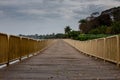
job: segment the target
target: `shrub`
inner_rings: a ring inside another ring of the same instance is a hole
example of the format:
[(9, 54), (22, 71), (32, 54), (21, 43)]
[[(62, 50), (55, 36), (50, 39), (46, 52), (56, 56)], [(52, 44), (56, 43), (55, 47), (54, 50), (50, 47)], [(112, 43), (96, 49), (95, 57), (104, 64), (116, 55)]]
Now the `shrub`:
[(120, 32), (120, 21), (116, 22), (115, 22), (111, 25), (112, 27), (112, 33), (115, 34), (119, 34)]

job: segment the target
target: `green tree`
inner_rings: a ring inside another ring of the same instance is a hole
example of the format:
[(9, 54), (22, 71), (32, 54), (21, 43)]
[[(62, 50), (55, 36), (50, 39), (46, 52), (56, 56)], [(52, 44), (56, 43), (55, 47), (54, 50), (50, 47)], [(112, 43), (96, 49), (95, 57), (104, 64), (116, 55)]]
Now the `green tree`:
[(100, 26), (100, 27), (93, 29), (90, 31), (88, 32), (91, 34), (105, 34), (106, 32), (107, 26)]
[(55, 36), (55, 38), (59, 39), (58, 38), (60, 39), (65, 38), (65, 35), (61, 33), (57, 33)]
[(80, 31), (74, 31), (74, 30), (69, 33), (70, 38), (77, 40), (79, 35), (80, 35)]
[(116, 22), (115, 22), (111, 25), (112, 27), (112, 34), (116, 34), (120, 33), (120, 21)]
[(85, 19), (81, 19), (81, 20), (77, 22), (79, 23), (83, 24), (81, 23), (86, 23), (87, 21)]
[(82, 20), (78, 21), (79, 25), (79, 29), (81, 33), (86, 33), (88, 28), (87, 27), (87, 20), (85, 19), (80, 19)]
[(64, 28), (65, 34), (68, 34), (71, 30), (70, 26), (67, 26)]

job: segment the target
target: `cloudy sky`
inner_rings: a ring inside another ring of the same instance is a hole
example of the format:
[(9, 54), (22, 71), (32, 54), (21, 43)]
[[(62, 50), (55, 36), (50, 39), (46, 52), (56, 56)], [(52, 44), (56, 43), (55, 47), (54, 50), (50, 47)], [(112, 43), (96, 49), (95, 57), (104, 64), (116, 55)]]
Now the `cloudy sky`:
[(78, 22), (79, 20), (88, 16), (93, 12), (99, 11), (100, 12), (103, 10), (108, 9), (114, 7), (120, 6), (120, 0), (0, 0), (0, 32), (11, 34), (44, 34), (55, 33), (59, 33), (64, 32), (64, 27), (68, 25), (70, 25), (74, 30), (78, 30)]

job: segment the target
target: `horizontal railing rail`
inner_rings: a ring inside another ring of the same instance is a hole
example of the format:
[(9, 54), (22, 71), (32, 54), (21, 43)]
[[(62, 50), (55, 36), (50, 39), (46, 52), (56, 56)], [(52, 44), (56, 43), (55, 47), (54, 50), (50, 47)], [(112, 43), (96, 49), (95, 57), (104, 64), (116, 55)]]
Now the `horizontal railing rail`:
[(49, 44), (50, 44), (55, 40), (50, 39), (46, 40), (38, 40), (22, 37), (12, 35), (8, 35), (6, 34), (0, 33), (0, 65), (5, 64), (7, 64), (7, 67), (11, 61), (14, 61), (18, 59), (20, 60), (25, 57), (29, 57), (29, 55), (36, 55), (38, 53), (42, 50), (46, 48)]
[(64, 39), (64, 41), (71, 45), (80, 51), (91, 56), (92, 56), (106, 60), (112, 62), (117, 63), (118, 66), (120, 63), (120, 36), (118, 35), (116, 35), (114, 36), (103, 38), (97, 39), (85, 41), (80, 41), (68, 39)]

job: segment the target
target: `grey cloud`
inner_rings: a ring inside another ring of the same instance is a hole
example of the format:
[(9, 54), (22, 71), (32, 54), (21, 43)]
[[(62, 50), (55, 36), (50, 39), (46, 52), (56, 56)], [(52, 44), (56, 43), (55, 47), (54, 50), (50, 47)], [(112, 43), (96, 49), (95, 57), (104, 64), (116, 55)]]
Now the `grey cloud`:
[[(21, 5), (0, 5), (0, 10), (3, 11), (5, 12), (3, 13), (7, 16), (5, 17), (20, 18), (24, 18), (22, 19), (27, 18), (29, 19), (29, 17), (34, 18), (34, 19), (40, 17), (38, 18), (44, 17), (45, 18), (58, 17), (61, 15), (55, 10), (59, 10), (57, 9), (62, 5), (58, 2), (62, 2), (65, 0), (43, 0), (43, 2), (42, 3), (36, 2), (26, 4), (28, 5), (23, 5), (23, 3), (21, 7)], [(37, 15), (36, 16), (37, 12), (35, 15), (35, 13), (36, 12), (32, 12), (32, 10), (36, 11), (34, 10), (44, 11), (42, 10), (46, 11), (46, 13)], [(33, 14), (29, 15), (31, 14), (27, 12), (27, 10), (31, 11), (29, 10), (31, 10), (32, 13), (34, 13), (34, 14)], [(21, 11), (26, 11), (26, 12), (19, 12)], [(51, 3), (52, 2), (54, 3)]]
[(120, 3), (120, 0), (116, 0), (114, 1), (119, 1)]
[[(105, 3), (106, 0), (0, 0), (0, 21), (1, 21), (5, 22), (2, 20), (5, 19), (8, 21), (10, 20), (11, 23), (15, 21), (18, 21), (17, 25), (20, 25), (22, 22), (27, 25), (25, 22), (28, 22), (33, 23), (33, 26), (31, 25), (32, 28), (37, 22), (37, 26), (41, 25), (40, 24), (44, 26), (42, 28), (47, 26), (51, 27), (49, 25), (53, 26), (53, 28), (57, 26), (58, 25), (63, 26), (63, 27), (67, 25), (71, 25), (75, 24), (75, 21), (77, 21), (82, 18), (84, 18), (90, 15), (91, 13), (96, 12), (101, 12), (103, 10), (110, 8), (119, 4), (120, 2), (119, 0), (107, 0), (110, 4), (109, 5)], [(1, 26), (7, 26), (7, 24), (6, 23)], [(51, 21), (53, 21), (53, 22), (51, 25)], [(21, 28), (23, 28), (22, 26)], [(62, 23), (59, 23), (60, 22)], [(44, 24), (45, 23), (47, 24)], [(53, 30), (54, 32), (54, 29)]]
[(50, 2), (55, 3), (61, 3), (65, 1), (63, 0), (43, 0), (43, 3), (52, 3)]
[(72, 0), (70, 1), (75, 1), (83, 3), (90, 2), (99, 1), (97, 0)]
[(102, 10), (106, 9), (106, 6), (102, 5), (101, 5), (89, 4), (91, 5), (84, 6), (80, 9), (77, 9), (73, 10), (74, 14), (75, 14), (77, 15), (73, 17), (76, 19), (86, 18), (86, 17), (90, 16), (91, 13), (95, 12), (99, 12), (99, 14)]
[[(53, 18), (51, 19), (63, 17), (67, 14), (69, 16), (73, 15), (74, 17), (72, 18), (75, 18), (80, 15), (88, 15), (93, 12), (99, 12), (106, 8), (106, 6), (104, 5), (99, 5), (91, 3), (99, 0), (93, 0), (90, 2), (89, 1), (91, 0), (69, 0), (67, 2), (67, 4), (65, 4), (65, 0), (35, 0), (37, 1), (31, 0), (32, 1), (25, 0), (21, 0), (21, 2), (17, 0), (11, 0), (15, 2), (11, 3), (7, 3), (10, 1), (8, 0), (5, 1), (0, 1), (0, 2), (4, 3), (4, 5), (0, 5), (0, 10), (4, 12), (4, 14), (8, 17), (25, 19), (25, 18), (27, 19), (32, 18), (30, 19), (41, 18), (39, 19), (44, 18)], [(74, 2), (78, 1), (77, 2), (81, 4), (79, 5), (75, 5), (75, 2), (74, 4), (73, 2), (74, 6), (70, 4), (69, 5), (70, 1)], [(71, 10), (74, 12), (69, 14), (70, 10)], [(40, 11), (44, 11), (44, 13), (40, 13)], [(37, 12), (33, 12), (37, 10), (38, 10)], [(11, 4), (15, 4), (16, 5), (11, 5)], [(90, 3), (88, 4), (85, 3), (88, 3), (89, 2)], [(73, 13), (74, 13), (76, 13), (74, 14)]]

